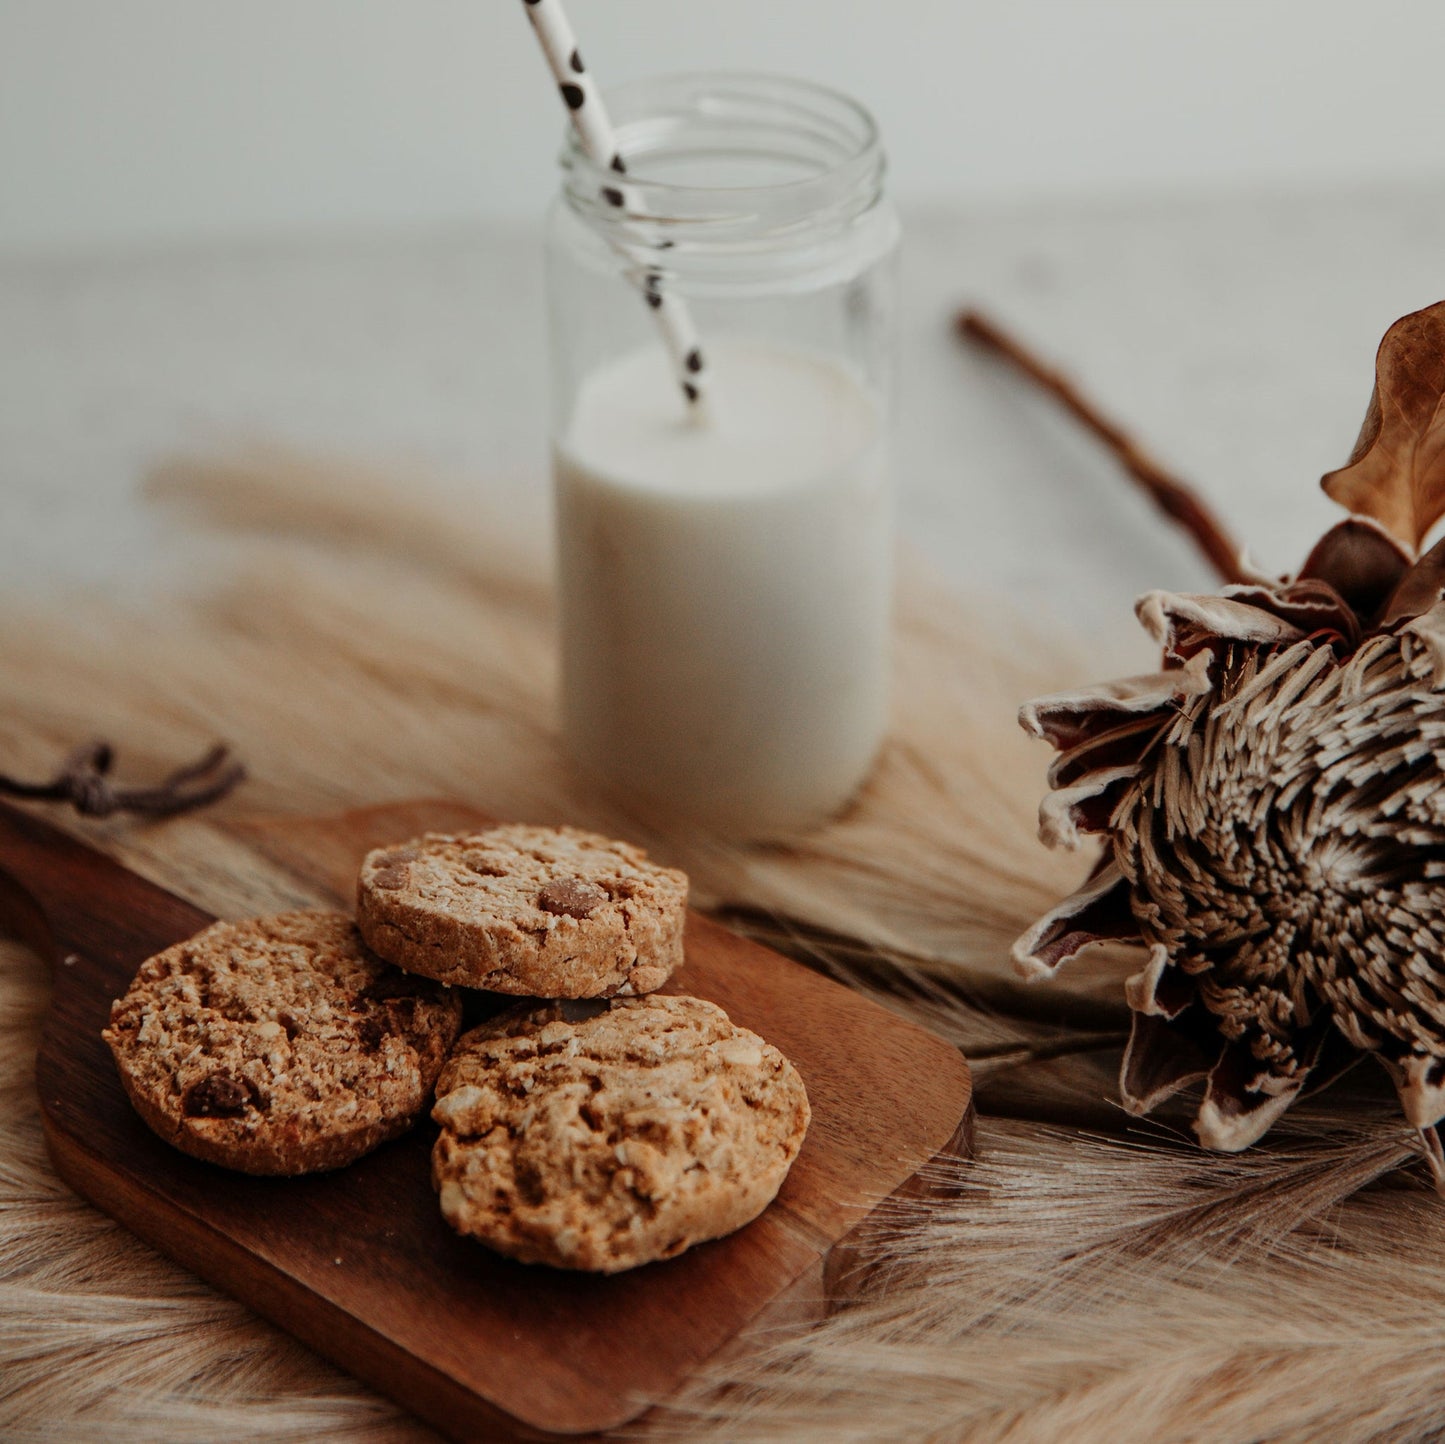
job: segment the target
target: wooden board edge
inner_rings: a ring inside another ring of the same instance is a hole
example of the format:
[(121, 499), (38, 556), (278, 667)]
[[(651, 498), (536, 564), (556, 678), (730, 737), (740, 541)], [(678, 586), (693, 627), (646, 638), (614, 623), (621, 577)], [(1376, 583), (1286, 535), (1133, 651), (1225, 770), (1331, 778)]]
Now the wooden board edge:
[(877, 1263), (870, 1258), (869, 1231), (879, 1211), (891, 1203), (952, 1196), (954, 1190), (928, 1175), (930, 1168), (947, 1160), (970, 1162), (975, 1156), (977, 1115), (970, 1076), (966, 1108), (952, 1137), (933, 1156), (891, 1194), (876, 1205), (847, 1233), (835, 1241), (825, 1257), (823, 1284), (830, 1311), (846, 1306), (876, 1269)]
[[(32, 891), (4, 868), (0, 868), (0, 936), (12, 939), (36, 954), (46, 968), (53, 985), (55, 969), (60, 960), (59, 942), (43, 907)], [(49, 1015), (49, 1001), (45, 1014)]]
[[(306, 1285), (171, 1203), (136, 1209), (126, 1191), (89, 1151), (42, 1110), (42, 1125), (50, 1158), (58, 1176), (80, 1197), (101, 1210), (147, 1244), (409, 1412), (456, 1441), (588, 1439), (629, 1424), (657, 1406), (657, 1400), (621, 1399), (617, 1413), (579, 1423), (543, 1423), (510, 1413), (393, 1342)], [(814, 1258), (799, 1274), (821, 1273), (821, 1260)], [(784, 1296), (798, 1283), (796, 1278), (779, 1291)]]
[[(920, 1175), (931, 1165), (949, 1157), (968, 1161), (974, 1156), (976, 1117), (971, 1075), (965, 1063), (966, 1107), (951, 1138), (927, 1163), (866, 1214), (850, 1232), (835, 1240), (820, 1256), (815, 1267), (807, 1269), (748, 1324), (746, 1328), (698, 1365), (696, 1373), (745, 1360), (749, 1354), (776, 1341), (759, 1336), (782, 1330), (803, 1329), (822, 1322), (857, 1298), (857, 1285), (866, 1281), (876, 1267), (867, 1259), (866, 1230), (878, 1209), (891, 1200), (941, 1195), (943, 1191)], [(638, 1438), (645, 1441), (650, 1421), (664, 1419), (672, 1403), (693, 1383), (690, 1379), (669, 1397), (656, 1402), (631, 1422)], [(855, 1287), (844, 1286), (851, 1279)]]
[[(624, 1426), (645, 1426), (646, 1416), (665, 1406), (667, 1398), (619, 1397), (616, 1412), (589, 1417), (585, 1422), (524, 1418), (489, 1400), (397, 1344), (305, 1284), (174, 1203), (151, 1193), (149, 1206), (134, 1206), (129, 1181), (107, 1170), (106, 1163), (52, 1117), (42, 1101), (42, 1127), (49, 1155), (58, 1176), (81, 1198), (102, 1211), (147, 1244), (448, 1437), (457, 1441), (593, 1439)], [(693, 1373), (729, 1353), (759, 1327), (802, 1326), (826, 1317), (826, 1256), (815, 1250), (739, 1334), (699, 1361)], [(685, 1378), (673, 1395), (688, 1387)]]

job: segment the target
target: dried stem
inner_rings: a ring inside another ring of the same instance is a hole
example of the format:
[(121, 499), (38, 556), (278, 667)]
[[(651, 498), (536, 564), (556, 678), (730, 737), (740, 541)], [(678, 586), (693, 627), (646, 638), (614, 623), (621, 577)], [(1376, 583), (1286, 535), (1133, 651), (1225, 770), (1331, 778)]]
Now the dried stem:
[(1186, 530), (1225, 583), (1256, 580), (1243, 564), (1242, 549), (1212, 510), (1189, 485), (1167, 472), (1118, 425), (1110, 420), (1061, 373), (1045, 364), (1022, 344), (976, 310), (961, 311), (956, 323), (959, 334), (1004, 358), (1051, 395), (1111, 451), (1122, 466), (1166, 515)]
[(218, 744), (197, 761), (177, 769), (153, 787), (123, 788), (115, 786), (108, 777), (116, 755), (111, 744), (98, 740), (79, 747), (67, 758), (58, 774), (50, 782), (29, 783), (0, 774), (0, 795), (30, 800), (67, 802), (82, 816), (102, 818), (124, 812), (160, 817), (191, 811), (220, 799), (244, 778), (246, 769)]

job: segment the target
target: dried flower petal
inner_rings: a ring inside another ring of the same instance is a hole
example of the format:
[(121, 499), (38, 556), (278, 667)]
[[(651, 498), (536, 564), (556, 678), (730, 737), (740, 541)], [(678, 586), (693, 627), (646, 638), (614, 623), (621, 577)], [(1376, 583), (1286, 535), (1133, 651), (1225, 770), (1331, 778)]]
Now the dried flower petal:
[(1433, 1056), (1412, 1055), (1403, 1064), (1392, 1067), (1406, 1118), (1416, 1129), (1432, 1128), (1445, 1117), (1445, 1059)]
[(1110, 827), (1115, 808), (1126, 787), (1139, 774), (1136, 765), (1093, 772), (1084, 782), (1048, 793), (1040, 805), (1039, 836), (1048, 846), (1076, 849), (1082, 841), (1081, 834), (1104, 832)]
[(1419, 616), (1434, 607), (1445, 594), (1445, 541), (1434, 547), (1402, 575), (1383, 610), (1382, 621), (1386, 625), (1403, 618)]
[(1185, 975), (1170, 968), (1169, 951), (1160, 944), (1150, 946), (1148, 961), (1143, 969), (1125, 981), (1125, 997), (1131, 1009), (1137, 1014), (1171, 1018), (1178, 1017), (1193, 1000), (1193, 986), (1177, 987), (1178, 982), (1185, 979)]
[(1366, 417), (1347, 466), (1323, 476), (1321, 485), (1330, 497), (1354, 513), (1371, 517), (1406, 546), (1417, 552), (1431, 528), (1445, 513), (1445, 301), (1403, 317), (1388, 329), (1376, 357), (1376, 377)]
[(1202, 656), (1180, 670), (1123, 679), (1047, 696), (1023, 705), (1019, 714), (1020, 725), (1032, 735), (1046, 739), (1057, 749), (1063, 752), (1116, 727), (1123, 720), (1143, 714), (1161, 713), (1186, 697), (1201, 695), (1209, 691), (1208, 658)]
[(1182, 594), (1154, 591), (1143, 595), (1136, 605), (1136, 614), (1148, 633), (1164, 648), (1166, 660), (1183, 663), (1225, 641), (1241, 641), (1271, 645), (1299, 640), (1304, 634), (1300, 628), (1250, 602), (1212, 595)]
[(1235, 1043), (1226, 1048), (1210, 1074), (1194, 1127), (1201, 1145), (1218, 1151), (1237, 1152), (1257, 1142), (1298, 1096), (1303, 1082), (1303, 1077), (1281, 1077), (1262, 1070), (1247, 1044)]
[(1106, 858), (1076, 892), (1058, 904), (1016, 942), (1011, 953), (1016, 967), (1023, 976), (1034, 979), (1052, 976), (1059, 966), (1090, 945), (1107, 941), (1140, 941), (1140, 931), (1131, 909), (1127, 885), (1117, 864)]
[(1379, 615), (1411, 563), (1411, 553), (1373, 519), (1357, 515), (1344, 520), (1324, 534), (1309, 555), (1299, 574), (1300, 580), (1319, 579), (1329, 584), (1359, 617), (1367, 621)]
[(1307, 636), (1319, 633), (1334, 633), (1337, 638), (1352, 645), (1359, 640), (1361, 629), (1357, 615), (1333, 586), (1321, 579), (1301, 579), (1291, 583), (1269, 587), (1250, 585), (1237, 585), (1224, 588), (1222, 595), (1231, 600), (1244, 602), (1268, 613)]
[(1185, 1087), (1204, 1079), (1212, 1064), (1206, 1040), (1203, 1044), (1186, 1029), (1158, 1016), (1137, 1013), (1133, 1015), (1131, 1036), (1121, 1068), (1120, 1091), (1126, 1109), (1136, 1115), (1147, 1114)]

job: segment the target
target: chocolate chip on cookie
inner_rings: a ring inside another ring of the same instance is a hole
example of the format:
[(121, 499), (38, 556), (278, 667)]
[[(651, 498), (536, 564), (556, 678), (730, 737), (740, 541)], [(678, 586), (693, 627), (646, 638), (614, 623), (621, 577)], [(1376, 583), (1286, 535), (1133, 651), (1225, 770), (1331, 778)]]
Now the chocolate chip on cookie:
[(239, 1117), (249, 1107), (263, 1108), (264, 1100), (256, 1086), (248, 1079), (234, 1075), (223, 1069), (218, 1069), (189, 1086), (182, 1095), (182, 1112), (189, 1117)]
[(576, 878), (562, 878), (552, 881), (542, 888), (538, 896), (538, 904), (544, 911), (556, 916), (568, 916), (580, 919), (587, 917), (608, 901), (608, 895), (600, 888)]

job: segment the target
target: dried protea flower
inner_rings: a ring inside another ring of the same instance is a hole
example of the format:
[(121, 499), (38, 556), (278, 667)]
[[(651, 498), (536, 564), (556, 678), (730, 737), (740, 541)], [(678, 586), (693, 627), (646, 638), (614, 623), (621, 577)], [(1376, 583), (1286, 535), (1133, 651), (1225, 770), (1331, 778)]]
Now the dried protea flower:
[(1206, 1081), (1194, 1129), (1206, 1147), (1235, 1151), (1255, 1142), (1307, 1085), (1318, 1085), (1369, 1050), (1388, 1067), (1444, 1193), (1445, 1154), (1437, 1127), (1445, 1113), (1445, 542), (1415, 561), (1423, 538), (1445, 510), (1445, 302), (1396, 323), (1381, 346), (1371, 407), (1349, 466), (1324, 478), (1325, 489), (1358, 513), (1326, 534), (1293, 581), (1230, 586), (1211, 596), (1146, 595), (1137, 614), (1164, 650), (1161, 672), (1039, 700), (1022, 709), (1022, 724), (1057, 747), (1040, 832), (1051, 845), (1077, 846), (1085, 833), (1104, 836), (1104, 852), (1086, 884), (1019, 939), (1014, 958), (1026, 976), (1046, 976), (1092, 942), (1134, 940), (1148, 949), (1147, 963), (1126, 985), (1134, 1024), (1120, 1079), (1125, 1105), (1142, 1114), (1190, 1082)]

